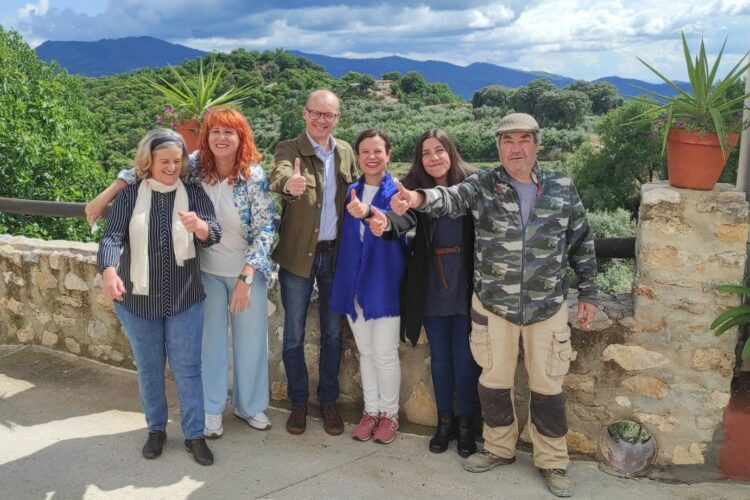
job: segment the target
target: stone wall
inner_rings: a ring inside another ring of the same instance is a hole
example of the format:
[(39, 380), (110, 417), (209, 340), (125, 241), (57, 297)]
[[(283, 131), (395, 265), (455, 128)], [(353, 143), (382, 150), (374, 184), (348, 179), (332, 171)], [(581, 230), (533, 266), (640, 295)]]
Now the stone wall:
[[(0, 301), (0, 343), (36, 344), (73, 353), (122, 367), (135, 368), (129, 343), (117, 320), (112, 303), (101, 294), (102, 278), (96, 271), (96, 245), (63, 241), (48, 241), (0, 235)], [(432, 425), (436, 420), (429, 365), (428, 349), (424, 337), (415, 348), (401, 346), (402, 371), (401, 402), (406, 418), (416, 423)], [(282, 346), (283, 318), (278, 283), (275, 279), (270, 286), (268, 303), (271, 398), (278, 401), (286, 399), (286, 378), (281, 356)], [(343, 326), (343, 362), (340, 375), (341, 401), (354, 403), (362, 401), (356, 346), (348, 326)], [(309, 367), (311, 401), (316, 402), (319, 345), (319, 321), (317, 303), (315, 297), (308, 313), (305, 355)]]
[(569, 438), (571, 446), (585, 452), (593, 450), (601, 428), (609, 422), (626, 419), (643, 423), (656, 438), (659, 447), (658, 464), (714, 464), (721, 439), (722, 413), (730, 398), (730, 385), (735, 363), (736, 330), (715, 338), (708, 325), (725, 308), (739, 303), (739, 296), (718, 293), (714, 287), (723, 283), (737, 283), (742, 280), (748, 235), (748, 206), (743, 193), (726, 184), (719, 184), (713, 191), (705, 192), (671, 188), (665, 183), (654, 183), (643, 186), (637, 237), (637, 272), (633, 292), (633, 309), (625, 297), (611, 298), (589, 331), (574, 330), (573, 343), (579, 355), (564, 383), (569, 390), (568, 414), (571, 431)]
[[(571, 292), (569, 301), (574, 347), (578, 353), (564, 382), (568, 393), (569, 444), (572, 451), (592, 455), (602, 429), (611, 422), (626, 419), (640, 421), (654, 434), (659, 445), (659, 465), (713, 463), (720, 440), (721, 413), (728, 400), (735, 359), (736, 331), (716, 338), (709, 329), (710, 322), (723, 308), (739, 303), (738, 297), (715, 292), (716, 284), (741, 281), (746, 254), (748, 208), (742, 193), (727, 185), (719, 185), (710, 193), (675, 189), (662, 182), (643, 187), (637, 247), (638, 268), (633, 295), (605, 296), (595, 322), (584, 331), (575, 327), (576, 294)], [(134, 367), (129, 345), (113, 313), (112, 304), (101, 295), (101, 278), (96, 273), (95, 259), (96, 245), (67, 242), (48, 242), (0, 235), (0, 298), (0, 343), (32, 343), (63, 350), (119, 366)], [(401, 400), (403, 416), (415, 423), (433, 425), (436, 419), (428, 347), (423, 334), (417, 347), (400, 346), (402, 371)], [(286, 380), (281, 357), (283, 318), (278, 286), (274, 281), (268, 294), (271, 397), (277, 401), (286, 399)], [(351, 334), (345, 325), (343, 359), (340, 380), (343, 402), (359, 403), (362, 399), (356, 348)], [(316, 300), (309, 311), (305, 354), (310, 370), (311, 396), (314, 402), (317, 380), (319, 324)], [(526, 376), (519, 362), (516, 397), (519, 421), (527, 421)], [(528, 432), (523, 432), (520, 439), (528, 441)]]

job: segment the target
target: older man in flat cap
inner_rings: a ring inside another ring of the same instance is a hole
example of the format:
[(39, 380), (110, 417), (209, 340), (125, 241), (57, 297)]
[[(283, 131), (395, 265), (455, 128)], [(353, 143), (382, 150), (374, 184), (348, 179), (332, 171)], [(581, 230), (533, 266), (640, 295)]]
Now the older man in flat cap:
[(567, 300), (568, 283), (566, 267), (570, 266), (576, 274), (579, 297), (577, 314), (580, 326), (588, 326), (596, 313), (596, 265), (593, 236), (578, 194), (570, 178), (558, 171), (542, 169), (537, 161), (540, 129), (533, 116), (515, 112), (502, 118), (497, 133), (497, 146), (501, 166), (478, 172), (456, 186), (413, 191), (401, 187), (390, 203), (395, 213), (401, 214), (411, 207), (437, 217), (447, 215), (456, 217), (472, 212), (475, 228), (475, 292), (472, 302), (471, 351), (482, 370), (479, 380), (479, 393), (484, 421), (484, 449), (464, 460), (464, 468), (471, 472), (482, 472), (514, 462), (519, 429), (513, 403), (514, 379), (520, 343), (523, 349), (530, 390), (529, 432), (534, 448), (534, 461), (552, 493), (558, 496), (572, 496), (573, 485), (567, 473), (569, 460), (566, 441), (567, 426), (563, 380), (575, 355), (571, 345)]

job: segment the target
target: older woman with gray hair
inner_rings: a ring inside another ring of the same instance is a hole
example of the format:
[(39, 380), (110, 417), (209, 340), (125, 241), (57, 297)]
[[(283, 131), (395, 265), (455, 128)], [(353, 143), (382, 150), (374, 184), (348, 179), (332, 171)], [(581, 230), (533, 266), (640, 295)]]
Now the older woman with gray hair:
[(201, 370), (201, 347), (204, 293), (196, 251), (198, 245), (206, 247), (218, 242), (221, 237), (221, 229), (216, 220), (212, 203), (200, 187), (183, 183), (181, 179), (186, 175), (188, 154), (183, 140), (176, 132), (166, 129), (156, 129), (147, 133), (140, 142), (134, 161), (138, 182), (123, 189), (116, 198), (100, 243), (97, 261), (104, 280), (103, 292), (106, 297), (115, 301), (115, 311), (130, 341), (138, 372), (140, 398), (146, 417), (148, 436), (142, 451), (143, 458), (152, 459), (160, 455), (167, 438), (165, 431), (168, 419), (165, 385), (165, 364), (168, 359), (176, 382), (180, 403), (181, 425), (185, 440), (185, 448), (200, 465), (212, 465), (214, 458), (202, 435), (204, 416)]

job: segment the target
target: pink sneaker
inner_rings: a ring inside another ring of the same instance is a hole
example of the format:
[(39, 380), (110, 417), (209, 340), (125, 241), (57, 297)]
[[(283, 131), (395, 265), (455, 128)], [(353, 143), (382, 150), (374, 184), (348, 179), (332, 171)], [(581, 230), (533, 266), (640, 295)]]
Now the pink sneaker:
[(361, 441), (367, 441), (372, 437), (375, 430), (378, 426), (379, 420), (379, 415), (372, 415), (364, 412), (361, 421), (352, 431), (352, 438)]
[(390, 416), (381, 412), (378, 425), (373, 435), (375, 442), (383, 444), (389, 444), (395, 439), (398, 428), (399, 427), (397, 415)]

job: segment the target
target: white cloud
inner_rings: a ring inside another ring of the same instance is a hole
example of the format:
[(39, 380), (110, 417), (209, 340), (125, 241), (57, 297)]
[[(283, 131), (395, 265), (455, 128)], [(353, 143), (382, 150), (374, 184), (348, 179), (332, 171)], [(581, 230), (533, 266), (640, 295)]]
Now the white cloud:
[(29, 3), (18, 9), (17, 13), (18, 17), (22, 19), (26, 19), (32, 16), (44, 16), (48, 12), (49, 6), (49, 0), (38, 0), (40, 1), (36, 4)]
[(715, 10), (722, 15), (729, 15), (733, 16), (742, 15), (746, 15), (750, 14), (750, 0), (725, 0), (717, 3), (719, 3), (718, 9)]
[(16, 10), (11, 26), (20, 31), (26, 40), (88, 40), (147, 35), (205, 50), (227, 51), (239, 47), (254, 50), (285, 48), (336, 56), (380, 57), (394, 54), (424, 60), (443, 60), (464, 65), (478, 61), (587, 78), (616, 74), (629, 77), (651, 77), (647, 70), (634, 59), (636, 54), (679, 73), (681, 64), (680, 31), (685, 31), (693, 48), (703, 36), (710, 51), (717, 51), (728, 34), (727, 59), (737, 61), (732, 55), (747, 51), (747, 28), (750, 24), (750, 0), (674, 0), (668, 3), (654, 0), (398, 0), (365, 0), (343, 4), (341, 0), (257, 0), (250, 2), (235, 0), (187, 0), (158, 3), (151, 0), (106, 0), (106, 5), (94, 15), (49, 6), (49, 0), (40, 0)]

